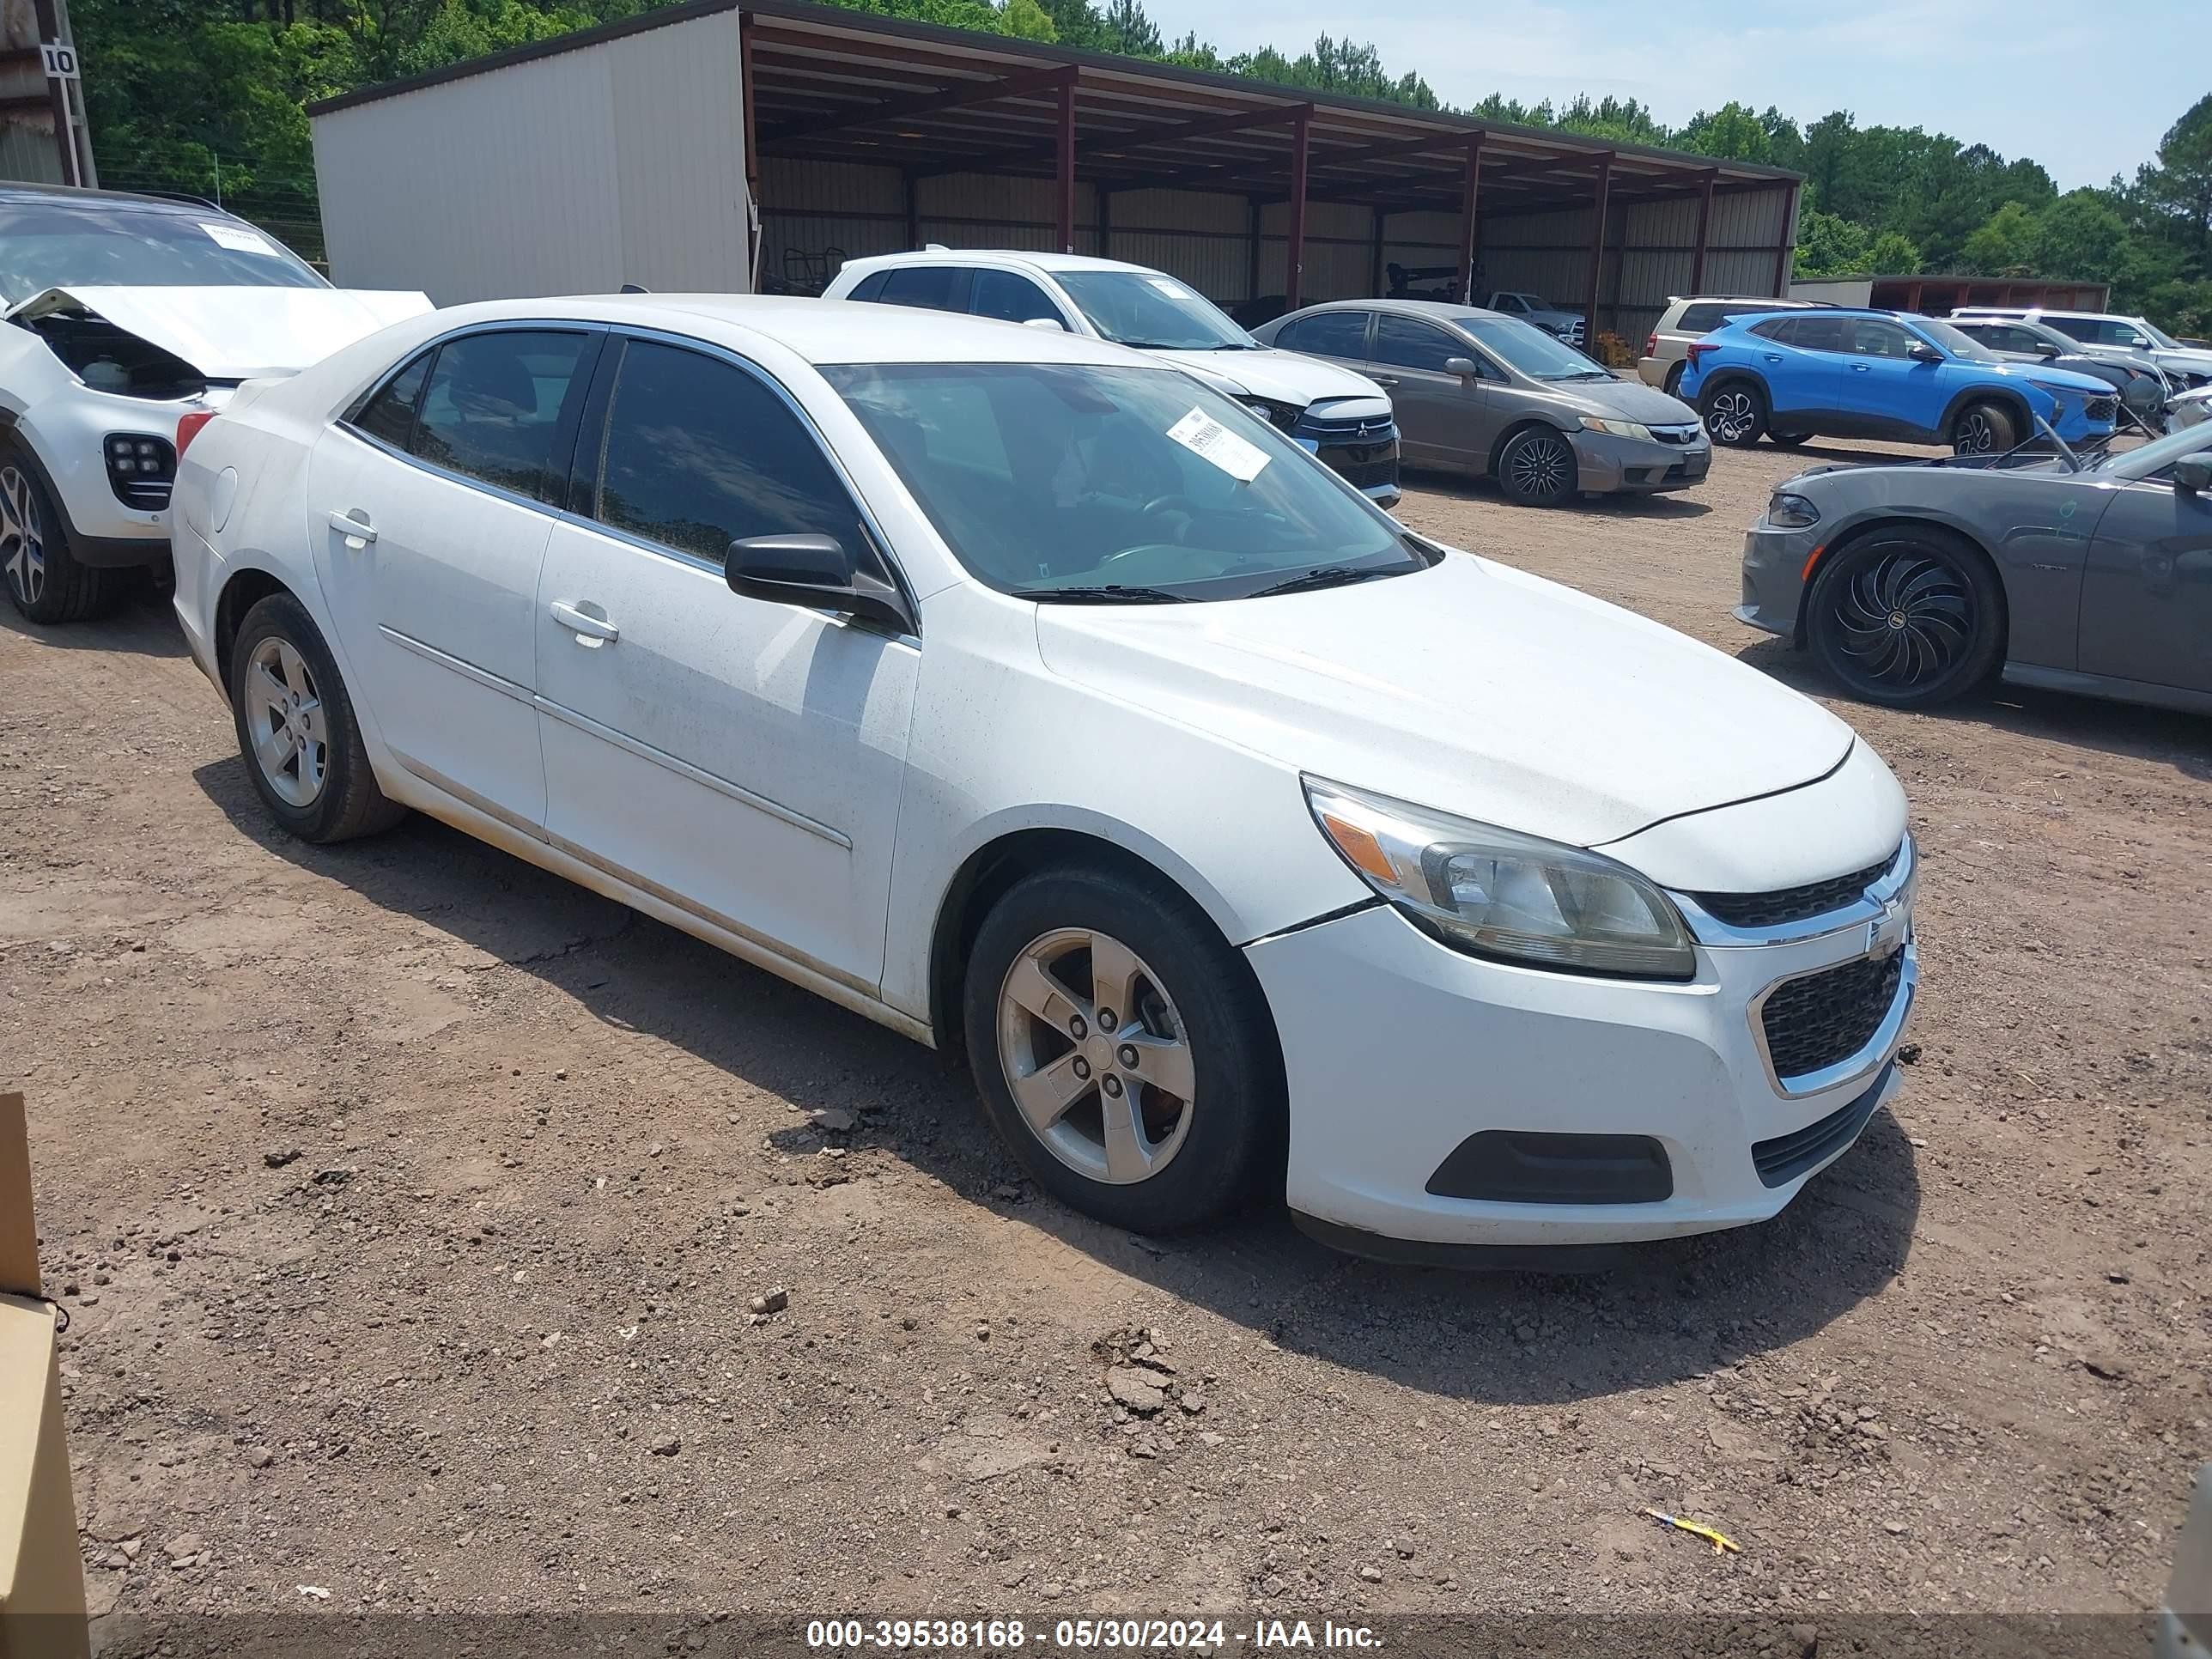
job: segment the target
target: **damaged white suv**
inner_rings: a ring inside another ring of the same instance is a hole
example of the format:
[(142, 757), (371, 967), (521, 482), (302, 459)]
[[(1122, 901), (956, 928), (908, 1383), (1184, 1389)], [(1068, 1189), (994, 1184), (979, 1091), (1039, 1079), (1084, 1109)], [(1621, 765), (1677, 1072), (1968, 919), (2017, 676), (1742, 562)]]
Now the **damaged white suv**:
[(243, 380), (289, 374), (386, 325), (431, 308), (422, 294), (341, 291), (250, 224), (202, 203), (57, 187), (0, 184), (0, 566), (10, 600), (33, 622), (76, 622), (98, 612), (130, 568), (166, 564), (170, 555), (167, 508), (178, 453)]

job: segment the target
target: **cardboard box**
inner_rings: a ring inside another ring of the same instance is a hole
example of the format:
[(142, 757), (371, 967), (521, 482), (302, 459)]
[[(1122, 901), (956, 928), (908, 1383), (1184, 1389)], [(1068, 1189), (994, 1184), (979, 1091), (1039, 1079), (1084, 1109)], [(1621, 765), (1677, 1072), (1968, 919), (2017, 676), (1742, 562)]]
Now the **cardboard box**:
[(61, 1406), (55, 1309), (41, 1298), (23, 1097), (0, 1094), (0, 1659), (82, 1659), (88, 1652), (84, 1585)]

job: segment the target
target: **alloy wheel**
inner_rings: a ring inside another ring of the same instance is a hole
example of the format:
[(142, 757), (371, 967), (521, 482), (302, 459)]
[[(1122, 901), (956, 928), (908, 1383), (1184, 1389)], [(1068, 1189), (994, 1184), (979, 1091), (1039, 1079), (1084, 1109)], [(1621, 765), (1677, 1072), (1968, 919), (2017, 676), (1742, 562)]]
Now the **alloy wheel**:
[(1737, 443), (1755, 429), (1758, 419), (1757, 407), (1750, 393), (1743, 389), (1723, 390), (1713, 396), (1705, 422), (1710, 431), (1724, 442)]
[(1973, 592), (1964, 576), (1946, 560), (1923, 549), (1900, 548), (1853, 574), (1838, 599), (1838, 651), (1849, 665), (1873, 683), (1900, 690), (1930, 684), (1951, 672), (1972, 648), (1975, 626)]
[(259, 641), (249, 661), (246, 685), (246, 725), (256, 763), (270, 789), (289, 805), (303, 808), (312, 805), (322, 793), (329, 763), (328, 726), (320, 696), (303, 656), (287, 641), (272, 635)]
[(1962, 455), (1978, 455), (1990, 453), (1996, 447), (1996, 434), (1988, 413), (1978, 406), (1966, 412), (1960, 419), (1954, 437), (1954, 453)]
[(47, 581), (42, 520), (28, 474), (17, 466), (0, 467), (0, 566), (20, 602), (26, 607), (37, 604), (44, 594)]
[(1515, 495), (1527, 500), (1547, 501), (1563, 491), (1568, 485), (1573, 459), (1565, 443), (1556, 439), (1536, 436), (1514, 445), (1506, 462), (1508, 483)]
[(1057, 1160), (1091, 1180), (1118, 1186), (1139, 1183), (1159, 1173), (1184, 1146), (1192, 1121), (1195, 1066), (1185, 1026), (1158, 974), (1127, 946), (1107, 934), (1089, 929), (1056, 929), (1035, 939), (1014, 958), (999, 992), (997, 1019), (1000, 1064), (1013, 1101), (1030, 1130)]

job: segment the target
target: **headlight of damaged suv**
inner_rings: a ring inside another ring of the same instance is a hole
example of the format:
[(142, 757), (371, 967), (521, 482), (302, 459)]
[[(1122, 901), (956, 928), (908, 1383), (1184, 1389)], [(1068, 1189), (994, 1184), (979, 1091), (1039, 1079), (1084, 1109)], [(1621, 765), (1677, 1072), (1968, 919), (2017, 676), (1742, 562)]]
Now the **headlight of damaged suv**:
[(1282, 431), (1290, 432), (1295, 428), (1304, 411), (1301, 405), (1282, 403), (1255, 397), (1240, 399), (1248, 409)]
[(1766, 522), (1774, 527), (1792, 529), (1808, 527), (1819, 522), (1820, 515), (1816, 506), (1802, 495), (1788, 492), (1777, 492), (1771, 500), (1766, 513)]
[(1613, 976), (1686, 980), (1695, 975), (1695, 948), (1674, 906), (1654, 884), (1626, 866), (1596, 854), (1308, 776), (1304, 781), (1310, 808), (1330, 843), (1374, 890), (1432, 937), (1468, 953), (1524, 965)]

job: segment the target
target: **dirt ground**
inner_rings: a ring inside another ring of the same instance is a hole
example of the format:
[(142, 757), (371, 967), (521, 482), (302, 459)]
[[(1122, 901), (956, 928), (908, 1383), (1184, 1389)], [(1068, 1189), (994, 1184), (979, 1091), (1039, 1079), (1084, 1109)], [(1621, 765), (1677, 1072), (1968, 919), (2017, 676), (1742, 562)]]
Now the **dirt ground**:
[[(1368, 1266), (1305, 1242), (1279, 1212), (1164, 1247), (1087, 1223), (1030, 1189), (984, 1130), (967, 1082), (921, 1049), (682, 936), (420, 818), (380, 839), (319, 851), (270, 830), (236, 757), (229, 719), (155, 604), (89, 628), (0, 632), (0, 1085), (27, 1091), (49, 1283), (70, 1311), (64, 1376), (90, 1590), (100, 1610), (538, 1610), (1304, 1613), (2140, 1610), (2156, 1603), (2192, 1471), (2211, 1452), (2212, 722), (2051, 696), (2005, 694), (1930, 716), (1838, 705), (1904, 780), (1923, 850), (1921, 1054), (1892, 1113), (1770, 1225), (1645, 1249), (1607, 1277), (1474, 1277)], [(1820, 696), (1802, 660), (1732, 623), (1741, 526), (1812, 451), (1723, 453), (1700, 494), (1546, 514), (1454, 485), (1416, 488), (1403, 513), (1419, 528), (1637, 608)], [(1102, 1386), (1109, 1358), (1147, 1337), (1181, 1382), (1156, 1416), (1130, 1417)], [(1649, 1504), (1715, 1524), (1742, 1546), (1724, 1558), (1641, 1516)]]

